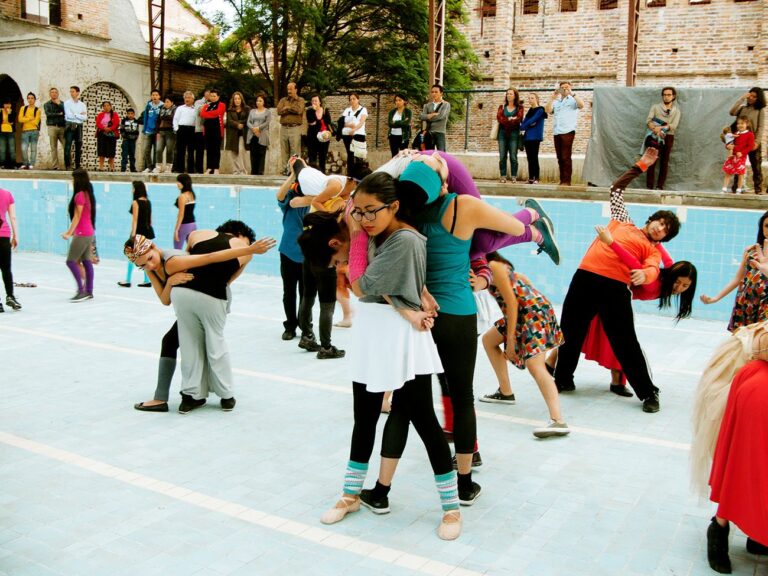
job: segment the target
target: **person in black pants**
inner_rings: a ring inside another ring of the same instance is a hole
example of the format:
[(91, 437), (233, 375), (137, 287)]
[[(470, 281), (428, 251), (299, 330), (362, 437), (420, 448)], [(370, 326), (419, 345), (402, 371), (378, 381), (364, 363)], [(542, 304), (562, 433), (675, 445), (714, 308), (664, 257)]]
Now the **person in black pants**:
[[(330, 359), (341, 358), (345, 356), (345, 351), (338, 349), (331, 344), (331, 336), (336, 299), (336, 267), (317, 269), (305, 261), (302, 268), (303, 290), (299, 308), (298, 325), (302, 334), (298, 347), (311, 352), (317, 352), (317, 359)], [(313, 330), (312, 311), (316, 298), (320, 300), (320, 306), (319, 329), (320, 343), (317, 343)]]
[(406, 97), (402, 94), (398, 93), (394, 97), (395, 107), (389, 111), (388, 118), (388, 137), (391, 155), (393, 157), (397, 155), (400, 151), (409, 147), (411, 142), (412, 111), (406, 107), (407, 103)]
[(308, 160), (310, 165), (317, 168), (324, 173), (326, 172), (326, 161), (330, 144), (332, 121), (330, 113), (322, 104), (322, 99), (316, 94), (311, 97), (311, 105), (306, 111), (307, 125), (308, 123), (306, 139), (308, 152)]
[[(16, 249), (18, 245), (18, 235), (16, 223), (15, 205), (13, 196), (10, 191), (0, 188), (0, 269), (6, 293), (6, 305), (14, 310), (20, 310), (21, 306), (14, 296), (14, 285), (11, 265), (12, 255), (12, 249)], [(0, 312), (4, 312), (2, 304), (0, 304)]]
[(643, 401), (643, 411), (651, 413), (659, 411), (658, 388), (654, 385), (642, 350), (636, 337), (629, 284), (648, 284), (655, 280), (659, 273), (660, 254), (655, 247), (655, 243), (669, 241), (677, 235), (681, 224), (674, 213), (664, 210), (653, 213), (642, 228), (636, 227), (631, 220), (623, 200), (623, 191), (627, 184), (647, 169), (657, 159), (658, 151), (648, 147), (643, 158), (612, 184), (610, 195), (611, 220), (607, 227), (616, 241), (643, 263), (643, 268), (630, 271), (610, 248), (597, 239), (589, 248), (572, 279), (563, 306), (561, 321), (565, 344), (560, 347), (554, 376), (559, 392), (575, 391), (573, 377), (590, 323), (595, 316), (599, 315), (612, 348), (638, 398)]

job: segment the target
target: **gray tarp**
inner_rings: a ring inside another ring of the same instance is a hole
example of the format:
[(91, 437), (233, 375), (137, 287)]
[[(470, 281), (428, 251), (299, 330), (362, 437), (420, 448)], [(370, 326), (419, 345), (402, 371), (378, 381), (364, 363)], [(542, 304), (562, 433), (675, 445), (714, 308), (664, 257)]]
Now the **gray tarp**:
[[(735, 119), (728, 114), (730, 107), (750, 88), (725, 88), (719, 89), (677, 88), (677, 101), (682, 113), (681, 121), (676, 131), (665, 189), (679, 191), (719, 191), (722, 186), (722, 165), (726, 157), (726, 151), (719, 137), (723, 127)], [(584, 164), (583, 177), (585, 181), (598, 186), (609, 186), (614, 179), (638, 160), (646, 129), (646, 119), (651, 106), (661, 100), (661, 87), (633, 88), (602, 87), (594, 89), (593, 102), (592, 131)], [(640, 176), (632, 183), (631, 188), (645, 188), (645, 176)]]

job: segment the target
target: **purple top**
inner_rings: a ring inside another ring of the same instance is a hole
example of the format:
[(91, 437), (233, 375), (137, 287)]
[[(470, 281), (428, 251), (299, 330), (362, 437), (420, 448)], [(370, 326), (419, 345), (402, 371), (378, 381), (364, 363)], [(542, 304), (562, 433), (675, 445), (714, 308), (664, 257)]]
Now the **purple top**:
[(0, 188), (0, 219), (2, 219), (2, 224), (0, 227), (0, 237), (7, 238), (11, 238), (11, 230), (8, 217), (7, 215), (9, 206), (14, 203), (14, 199), (10, 191)]

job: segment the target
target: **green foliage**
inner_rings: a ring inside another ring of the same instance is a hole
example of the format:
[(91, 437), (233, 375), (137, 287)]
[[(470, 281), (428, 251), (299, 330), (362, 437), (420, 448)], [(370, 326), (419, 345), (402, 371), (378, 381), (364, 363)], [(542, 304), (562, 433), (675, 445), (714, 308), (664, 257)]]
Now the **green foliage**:
[[(318, 92), (323, 94), (355, 90), (362, 91), (403, 92), (415, 103), (426, 101), (428, 93), (428, 4), (426, 0), (225, 0), (235, 15), (227, 23), (219, 13), (214, 19), (221, 26), (199, 38), (174, 43), (165, 53), (169, 60), (199, 64), (223, 71), (228, 80), (248, 93), (250, 87), (262, 89), (272, 96), (276, 82), (280, 94), (284, 94), (286, 85), (294, 80), (303, 94)], [(461, 0), (448, 0), (445, 42), (445, 86), (450, 89), (470, 88), (476, 59), (468, 43), (452, 22), (465, 17)], [(451, 103), (459, 112), (463, 106), (463, 98)], [(277, 54), (277, 72), (273, 60)]]

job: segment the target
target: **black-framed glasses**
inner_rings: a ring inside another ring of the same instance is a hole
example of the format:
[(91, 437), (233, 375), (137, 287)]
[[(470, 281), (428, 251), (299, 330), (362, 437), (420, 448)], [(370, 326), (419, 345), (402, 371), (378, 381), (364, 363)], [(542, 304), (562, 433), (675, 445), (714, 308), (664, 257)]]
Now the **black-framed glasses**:
[(356, 208), (351, 211), (350, 213), (352, 217), (355, 221), (360, 222), (365, 218), (365, 220), (370, 221), (374, 221), (378, 212), (386, 208), (390, 207), (390, 204), (385, 204), (373, 210), (368, 210), (364, 211)]

